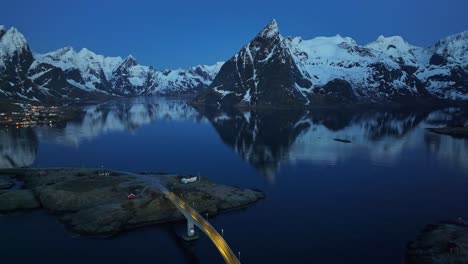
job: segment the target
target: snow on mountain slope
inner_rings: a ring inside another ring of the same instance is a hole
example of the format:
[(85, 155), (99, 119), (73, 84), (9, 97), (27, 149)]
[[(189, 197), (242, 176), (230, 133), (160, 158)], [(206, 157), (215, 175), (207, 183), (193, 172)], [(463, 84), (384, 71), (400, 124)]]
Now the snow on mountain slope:
[(350, 104), (376, 102), (380, 103), (409, 102), (440, 99), (468, 100), (468, 31), (450, 36), (427, 48), (414, 47), (399, 36), (387, 37), (380, 36), (373, 42), (366, 45), (359, 45), (351, 38), (338, 35), (331, 37), (318, 37), (308, 40), (297, 37), (282, 37), (277, 22), (273, 20), (225, 64), (221, 62), (211, 66), (201, 65), (186, 69), (158, 71), (149, 66), (140, 65), (131, 55), (126, 58), (100, 56), (87, 49), (77, 51), (68, 47), (44, 54), (33, 55), (23, 35), (14, 28), (7, 29), (0, 25), (0, 97), (31, 100), (66, 99), (76, 100), (102, 96), (175, 95), (198, 92), (210, 86), (196, 98), (195, 103), (230, 105), (283, 105), (294, 106), (342, 103)]
[[(7, 98), (37, 100), (34, 93), (32, 83), (27, 78), (27, 70), (33, 59), (32, 53), (28, 45), (24, 36), (15, 28), (11, 28), (7, 30), (2, 26), (0, 26), (0, 97)], [(37, 97), (41, 97), (38, 94)]]
[[(354, 40), (338, 36), (334, 37), (320, 37), (309, 40), (303, 40), (299, 38), (290, 39), (290, 48), (295, 56), (298, 64), (314, 84), (314, 91), (320, 91), (320, 87), (325, 85), (336, 79), (344, 80), (350, 84), (358, 98), (365, 101), (380, 101), (385, 98), (393, 98), (404, 96), (418, 97), (422, 98), (427, 97), (428, 93), (433, 96), (444, 99), (467, 99), (468, 90), (466, 88), (468, 57), (467, 48), (468, 42), (467, 31), (442, 40), (433, 47), (425, 48), (417, 47), (409, 44), (401, 36), (385, 37), (381, 36), (375, 41), (364, 46), (358, 45)], [(448, 63), (434, 64), (439, 57)]]
[(1, 47), (0, 52), (0, 56), (12, 56), (15, 52), (23, 50), (28, 49), (28, 46), (25, 38), (22, 34), (18, 32), (16, 28), (13, 27), (6, 31), (4, 27), (2, 25), (0, 28), (0, 32), (4, 32), (0, 33), (1, 37), (0, 42)]
[(79, 69), (81, 73), (98, 72), (102, 70), (106, 78), (109, 79), (112, 75), (112, 73), (116, 68), (123, 61), (121, 57), (105, 57), (101, 55), (97, 55), (91, 51), (85, 48), (78, 52), (77, 52), (71, 47), (67, 47), (45, 54), (35, 56), (36, 62), (34, 63), (47, 63), (55, 66), (60, 68), (65, 71), (74, 68)]
[(201, 94), (195, 99), (194, 103), (221, 104), (258, 105), (263, 104), (267, 105), (272, 104), (294, 105), (297, 100), (302, 104), (308, 104), (308, 99), (303, 93), (311, 87), (311, 83), (302, 74), (296, 64), (290, 51), (284, 42), (284, 38), (279, 34), (279, 30), (275, 20), (273, 20), (259, 32), (253, 40), (246, 45), (228, 61), (224, 64), (210, 86), (211, 89)]
[[(381, 36), (375, 41), (363, 46), (358, 44), (351, 38), (338, 35), (331, 37), (317, 37), (309, 40), (281, 36), (276, 21), (273, 20), (223, 66), (211, 86), (210, 90), (198, 96), (193, 103), (220, 105), (310, 105), (317, 105), (341, 103), (351, 104), (360, 103), (406, 103), (421, 100), (431, 101), (441, 99), (463, 100), (468, 98), (467, 31), (442, 40), (432, 47), (424, 48), (413, 46), (399, 36), (386, 37)], [(266, 80), (275, 80), (272, 84)]]
[(465, 31), (458, 34), (452, 35), (445, 38), (440, 41), (434, 46), (435, 54), (441, 55), (446, 57), (448, 63), (457, 63), (467, 65), (468, 63), (468, 31)]
[[(306, 75), (308, 74), (315, 86), (321, 86), (326, 84), (336, 78), (340, 78), (348, 80), (358, 84), (362, 84), (366, 82), (367, 73), (360, 65), (365, 65), (378, 61), (369, 49), (364, 48), (356, 49), (357, 45), (355, 41), (349, 38), (344, 38), (340, 36), (334, 37), (319, 37), (309, 40), (303, 40), (297, 37), (287, 41), (297, 63)], [(350, 69), (344, 73), (343, 68)]]
[(418, 66), (418, 60), (415, 54), (421, 54), (423, 49), (419, 47), (412, 46), (407, 42), (400, 36), (395, 36), (389, 37), (379, 36), (376, 41), (375, 41), (364, 46), (373, 50), (375, 56), (384, 56), (387, 58), (391, 59), (397, 63), (413, 66)]
[(36, 60), (31, 66), (30, 75), (33, 80), (48, 72), (47, 70), (36, 70), (37, 67), (41, 67), (47, 65), (61, 69), (65, 74), (70, 76), (65, 77), (68, 83), (89, 92), (90, 91), (120, 96), (158, 94), (179, 94), (192, 92), (197, 89), (201, 89), (207, 87), (211, 82), (220, 67), (221, 62), (211, 66), (198, 66), (187, 69), (180, 69), (172, 71), (168, 70), (160, 72), (155, 70), (151, 67), (138, 64), (135, 58), (131, 55), (124, 59), (120, 57), (106, 57), (98, 55), (84, 48), (79, 52), (75, 52), (72, 48), (68, 47), (49, 53), (36, 56)]
[(421, 66), (415, 74), (425, 85), (431, 93), (440, 98), (456, 100), (468, 100), (468, 30), (464, 32), (447, 37), (443, 39), (430, 48), (426, 49), (426, 53), (429, 54), (428, 59), (421, 61)]
[(152, 77), (150, 76), (154, 75), (154, 71), (151, 67), (139, 65), (136, 60), (133, 56), (129, 55), (126, 59), (121, 62), (112, 72), (110, 79), (114, 92), (118, 94), (125, 95), (135, 95), (144, 94), (148, 86), (150, 86), (149, 81)]
[[(31, 65), (30, 70), (35, 72), (35, 67), (45, 64), (51, 65), (60, 69), (65, 72), (69, 72), (75, 69), (79, 71), (82, 80), (77, 80), (74, 78), (67, 78), (67, 80), (72, 80), (68, 83), (74, 84), (74, 82), (80, 83), (88, 91), (104, 91), (108, 81), (112, 75), (112, 73), (118, 65), (122, 62), (122, 58), (118, 57), (105, 57), (101, 55), (98, 55), (86, 49), (83, 49), (77, 53), (72, 47), (67, 47), (42, 55), (36, 55), (34, 63)], [(38, 77), (38, 73), (37, 73), (31, 77)]]
[(205, 65), (200, 65), (186, 69), (167, 70), (161, 71), (156, 71), (151, 67), (139, 65), (133, 57), (129, 55), (113, 73), (112, 78), (112, 83), (115, 90), (122, 94), (129, 94), (146, 95), (150, 94), (171, 95), (190, 93), (208, 87), (223, 63), (219, 61), (217, 64), (209, 66)]
[(209, 66), (205, 65), (199, 65), (188, 69), (166, 70), (161, 72), (157, 72), (155, 79), (158, 84), (153, 89), (150, 93), (157, 94), (177, 94), (186, 93), (190, 91), (199, 90), (209, 86), (215, 77), (221, 67), (225, 63), (221, 62)]
[(299, 38), (288, 39), (288, 44), (294, 55), (296, 63), (313, 84), (312, 93), (328, 96), (333, 93), (326, 86), (336, 80), (341, 80), (349, 83), (356, 98), (362, 101), (378, 101), (384, 98), (392, 99), (399, 97), (408, 96), (420, 97), (424, 95), (417, 86), (417, 81), (411, 75), (414, 67), (419, 67), (416, 54), (420, 55), (422, 49), (410, 45), (400, 37), (394, 37), (386, 38), (381, 36), (376, 41), (364, 46), (359, 46), (352, 38), (338, 36), (332, 37), (319, 37), (309, 40), (303, 40)]
[(34, 57), (24, 36), (14, 28), (6, 30), (4, 26), (0, 26), (0, 97), (29, 100), (52, 100), (63, 99), (76, 100), (87, 99), (105, 96), (127, 96), (161, 94), (167, 95), (191, 93), (209, 86), (223, 63), (208, 66), (201, 65), (186, 69), (156, 71), (152, 67), (140, 65), (131, 55), (124, 59), (120, 57), (106, 57), (95, 53), (85, 48), (77, 52), (71, 47), (67, 47), (44, 54), (35, 54)]

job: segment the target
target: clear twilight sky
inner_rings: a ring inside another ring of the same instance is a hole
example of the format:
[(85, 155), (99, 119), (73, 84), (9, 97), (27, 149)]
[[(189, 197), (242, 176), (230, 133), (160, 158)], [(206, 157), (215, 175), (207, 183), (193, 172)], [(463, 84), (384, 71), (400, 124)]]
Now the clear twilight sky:
[(351, 37), (361, 44), (365, 44), (374, 40), (380, 35), (388, 36), (400, 35), (410, 43), (419, 46), (429, 46), (445, 36), (463, 31), (468, 30), (468, 0), (350, 0), (304, 1), (298, 0), (276, 1), (237, 0), (233, 1), (214, 0), (166, 1), (149, 1), (136, 0), (126, 1), (82, 0), (78, 1), (28, 0), (6, 0), (1, 3), (0, 25), (14, 26), (24, 34), (33, 50), (38, 53), (43, 53), (67, 46), (71, 46), (78, 50), (85, 47), (100, 55), (126, 57), (130, 53), (142, 64), (154, 66), (158, 69), (186, 67), (201, 64), (211, 64), (229, 59), (264, 26), (272, 19), (277, 19), (282, 36), (300, 36), (306, 39), (318, 36), (332, 36), (338, 34)]

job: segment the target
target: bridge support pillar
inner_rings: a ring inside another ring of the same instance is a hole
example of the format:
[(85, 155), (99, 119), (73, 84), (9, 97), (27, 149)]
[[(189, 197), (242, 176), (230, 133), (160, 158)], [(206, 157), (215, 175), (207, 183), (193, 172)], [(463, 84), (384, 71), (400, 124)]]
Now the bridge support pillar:
[(195, 240), (199, 238), (198, 234), (195, 232), (195, 228), (194, 224), (191, 220), (187, 218), (187, 234), (183, 236), (183, 239), (187, 241), (190, 241)]

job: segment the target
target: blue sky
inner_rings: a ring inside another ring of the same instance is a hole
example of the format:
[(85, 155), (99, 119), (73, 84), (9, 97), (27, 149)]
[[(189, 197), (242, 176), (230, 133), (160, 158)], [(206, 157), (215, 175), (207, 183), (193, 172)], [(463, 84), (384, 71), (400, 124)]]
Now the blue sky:
[(0, 24), (7, 26), (14, 26), (24, 33), (33, 50), (40, 53), (51, 51), (66, 46), (72, 46), (76, 49), (87, 48), (99, 54), (124, 57), (130, 54), (134, 55), (140, 63), (154, 66), (158, 69), (186, 67), (198, 64), (211, 64), (215, 62), (229, 59), (265, 25), (274, 17), (278, 22), (282, 35), (309, 38), (320, 35), (330, 36), (338, 34), (354, 38), (360, 45), (374, 40), (380, 35), (400, 35), (414, 45), (425, 46), (431, 45), (444, 36), (468, 30), (468, 0), (394, 0), (390, 1), (362, 0), (351, 1), (347, 0), (307, 1), (296, 0), (280, 1), (261, 1), (247, 0), (225, 1), (221, 0), (161, 1), (146, 1), (138, 0), (126, 1), (82, 0), (78, 1), (26, 0), (10, 0), (2, 2)]

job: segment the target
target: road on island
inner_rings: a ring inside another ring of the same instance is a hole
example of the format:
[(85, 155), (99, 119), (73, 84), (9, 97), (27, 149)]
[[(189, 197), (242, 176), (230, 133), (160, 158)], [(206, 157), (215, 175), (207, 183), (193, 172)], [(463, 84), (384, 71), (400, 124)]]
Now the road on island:
[(169, 199), (187, 219), (189, 219), (201, 230), (210, 238), (221, 254), (227, 264), (240, 264), (240, 262), (227, 243), (224, 239), (222, 235), (219, 234), (213, 226), (194, 209), (183, 200), (169, 190), (159, 182), (155, 182), (154, 178), (144, 175), (127, 172), (115, 171), (119, 173), (131, 175), (139, 178), (144, 179), (163, 192), (167, 199)]

